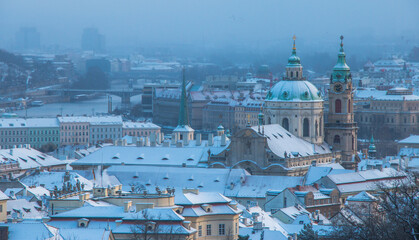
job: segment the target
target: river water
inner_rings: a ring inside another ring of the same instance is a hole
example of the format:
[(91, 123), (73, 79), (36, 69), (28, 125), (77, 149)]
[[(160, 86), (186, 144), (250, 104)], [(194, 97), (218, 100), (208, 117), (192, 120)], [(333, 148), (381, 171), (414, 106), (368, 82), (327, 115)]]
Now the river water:
[[(20, 117), (54, 117), (58, 115), (64, 115), (62, 116), (71, 115), (94, 115), (100, 113), (108, 113), (108, 96), (102, 96), (98, 98), (82, 101), (73, 102), (57, 103), (45, 104), (39, 107), (31, 107), (26, 110), (19, 110), (14, 112)], [(112, 97), (112, 105), (113, 109), (120, 108), (121, 104), (121, 100), (120, 97), (111, 95)], [(132, 106), (141, 102), (141, 95), (131, 97), (131, 106)], [(123, 89), (128, 88), (126, 84), (116, 83), (112, 85), (111, 89)], [(137, 87), (136, 85), (133, 87)]]

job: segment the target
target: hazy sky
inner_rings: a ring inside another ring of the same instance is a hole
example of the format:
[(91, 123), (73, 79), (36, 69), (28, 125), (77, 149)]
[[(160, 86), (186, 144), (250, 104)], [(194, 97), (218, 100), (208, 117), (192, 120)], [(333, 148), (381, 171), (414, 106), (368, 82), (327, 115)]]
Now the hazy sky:
[(106, 37), (107, 46), (132, 46), (148, 44), (167, 45), (191, 44), (200, 47), (214, 47), (234, 45), (260, 48), (273, 46), (284, 43), (288, 46), (292, 35), (296, 34), (300, 44), (317, 46), (336, 42), (339, 35), (344, 34), (347, 42), (381, 41), (405, 38), (415, 41), (419, 41), (419, 0), (352, 0), (348, 1), (330, 0), (219, 0), (73, 0), (0, 0), (0, 47), (9, 47), (13, 45), (16, 31), (22, 26), (36, 27), (41, 34), (41, 45), (57, 45), (75, 48), (79, 48), (82, 30), (86, 27), (97, 27)]

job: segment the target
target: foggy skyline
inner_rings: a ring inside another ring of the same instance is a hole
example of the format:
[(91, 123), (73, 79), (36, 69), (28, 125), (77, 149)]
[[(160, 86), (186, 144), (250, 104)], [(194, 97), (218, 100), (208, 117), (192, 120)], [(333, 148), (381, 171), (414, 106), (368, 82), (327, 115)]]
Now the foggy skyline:
[(42, 46), (59, 46), (63, 48), (80, 49), (81, 37), (84, 28), (94, 27), (106, 37), (106, 45), (108, 49), (149, 47), (147, 46), (168, 47), (179, 47), (192, 46), (197, 50), (202, 49), (206, 50), (228, 48), (248, 49), (250, 51), (263, 51), (280, 47), (279, 51), (289, 52), (291, 40), (294, 33), (297, 37), (297, 47), (303, 51), (336, 51), (339, 36), (344, 34), (346, 46), (356, 45), (361, 46), (368, 45), (372, 40), (377, 45), (407, 44), (411, 46), (418, 42), (419, 16), (419, 1), (413, 0), (393, 1), (389, 0), (353, 1), (335, 1), (329, 0), (311, 1), (307, 0), (293, 1), (277, 1), (273, 0), (261, 1), (222, 1), (218, 0), (208, 1), (191, 1), (187, 0), (171, 1), (139, 1), (129, 0), (121, 2), (117, 1), (80, 0), (70, 1), (39, 0), (39, 1), (20, 0), (16, 1), (1, 1), (0, 6), (0, 47), (7, 49), (14, 48), (15, 36), (20, 27), (36, 27), (40, 34)]

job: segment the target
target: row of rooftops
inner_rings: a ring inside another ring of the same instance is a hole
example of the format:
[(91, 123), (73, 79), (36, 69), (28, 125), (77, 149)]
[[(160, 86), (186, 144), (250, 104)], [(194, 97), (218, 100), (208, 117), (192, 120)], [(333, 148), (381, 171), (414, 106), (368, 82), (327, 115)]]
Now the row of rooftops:
[(159, 126), (150, 122), (139, 122), (123, 121), (121, 116), (73, 116), (69, 117), (45, 118), (26, 118), (28, 119), (20, 118), (0, 118), (0, 128), (57, 128), (63, 123), (87, 123), (94, 126), (100, 126), (119, 125), (126, 129), (160, 129)]

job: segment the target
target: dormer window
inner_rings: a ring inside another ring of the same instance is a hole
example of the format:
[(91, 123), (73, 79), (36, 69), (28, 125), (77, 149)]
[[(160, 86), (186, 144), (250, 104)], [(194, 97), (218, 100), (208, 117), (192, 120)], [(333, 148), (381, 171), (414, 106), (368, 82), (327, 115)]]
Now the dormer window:
[(212, 211), (212, 205), (208, 204), (205, 204), (201, 205), (201, 207), (204, 211), (208, 213)]
[(112, 158), (113, 159), (119, 159), (120, 158), (120, 154), (119, 153), (115, 154)]

